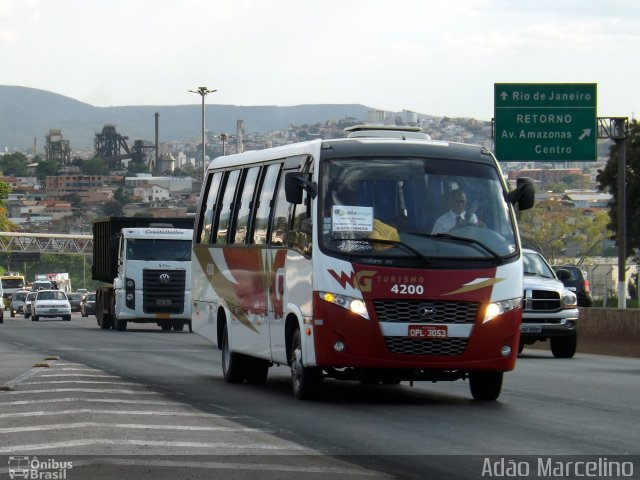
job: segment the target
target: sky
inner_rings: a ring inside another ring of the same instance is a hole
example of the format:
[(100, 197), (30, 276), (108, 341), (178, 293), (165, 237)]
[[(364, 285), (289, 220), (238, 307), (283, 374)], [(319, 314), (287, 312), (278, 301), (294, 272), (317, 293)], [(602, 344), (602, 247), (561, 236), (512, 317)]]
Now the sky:
[(640, 0), (132, 0), (0, 0), (0, 84), (40, 88), (99, 107), (138, 105), (200, 105), (201, 97), (188, 91), (203, 86), (217, 90), (206, 97), (207, 104), (241, 105), (362, 104), (375, 109), (391, 111), (411, 110), (422, 114), (490, 120), (493, 116), (494, 83), (597, 83), (598, 116), (638, 116), (640, 109)]

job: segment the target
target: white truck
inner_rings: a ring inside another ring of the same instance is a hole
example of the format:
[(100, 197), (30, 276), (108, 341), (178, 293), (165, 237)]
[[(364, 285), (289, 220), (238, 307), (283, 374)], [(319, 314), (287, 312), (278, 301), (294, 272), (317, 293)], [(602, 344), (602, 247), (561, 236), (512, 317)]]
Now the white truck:
[(113, 328), (120, 331), (126, 330), (128, 322), (155, 323), (164, 330), (182, 330), (186, 324), (191, 331), (191, 255), (193, 218), (188, 217), (170, 218), (130, 217), (111, 217), (93, 221), (93, 255), (92, 278), (109, 284), (96, 288), (96, 320), (101, 329)]
[(67, 293), (71, 292), (71, 283), (69, 273), (56, 273), (36, 274), (34, 283), (32, 284), (32, 288), (35, 290), (43, 288), (52, 288), (47, 285), (53, 284), (54, 289), (58, 289)]

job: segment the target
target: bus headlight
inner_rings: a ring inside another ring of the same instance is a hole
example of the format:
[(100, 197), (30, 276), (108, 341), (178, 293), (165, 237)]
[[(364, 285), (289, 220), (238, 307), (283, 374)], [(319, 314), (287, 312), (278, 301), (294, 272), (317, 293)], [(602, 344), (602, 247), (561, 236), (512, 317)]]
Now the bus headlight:
[(322, 300), (334, 304), (351, 311), (351, 312), (368, 320), (370, 319), (365, 302), (361, 299), (359, 299), (342, 295), (322, 291), (318, 293)]
[(522, 297), (517, 297), (517, 298), (500, 301), (487, 304), (483, 321), (483, 324), (488, 322), (499, 316), (504, 314), (521, 306)]

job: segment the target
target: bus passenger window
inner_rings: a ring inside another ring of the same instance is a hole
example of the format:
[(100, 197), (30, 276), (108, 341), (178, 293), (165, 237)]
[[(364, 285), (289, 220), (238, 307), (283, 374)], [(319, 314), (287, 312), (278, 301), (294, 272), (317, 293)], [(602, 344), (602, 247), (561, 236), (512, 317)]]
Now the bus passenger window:
[(222, 244), (226, 243), (228, 230), (230, 223), (234, 196), (239, 177), (240, 170), (234, 170), (227, 173), (227, 179), (219, 211), (219, 216), (216, 235), (216, 244)]
[(220, 185), (221, 177), (222, 179), (222, 172), (217, 172), (211, 176), (211, 181), (209, 185), (206, 200), (206, 206), (201, 218), (199, 227), (200, 233), (196, 238), (198, 239), (198, 243), (209, 243), (211, 238), (211, 233), (215, 204)]
[(247, 170), (244, 175), (244, 180), (242, 184), (242, 191), (239, 195), (239, 200), (240, 204), (236, 210), (236, 217), (234, 222), (235, 226), (235, 233), (232, 244), (244, 244), (247, 236), (247, 231), (249, 226), (250, 210), (252, 206), (252, 202), (257, 185), (258, 174), (261, 167), (257, 166)]
[(306, 255), (311, 255), (312, 247), (312, 228), (311, 205), (311, 199), (307, 191), (303, 191), (303, 200), (301, 204), (294, 205), (293, 222), (292, 229), (288, 239), (288, 243), (297, 250)]
[(289, 209), (290, 205), (286, 199), (284, 184), (284, 176), (286, 172), (283, 171), (280, 176), (280, 180), (278, 190), (271, 226), (271, 245), (278, 246), (284, 246), (284, 240), (285, 236), (288, 232), (289, 214)]
[(253, 241), (249, 243), (262, 244), (267, 244), (267, 234), (269, 223), (271, 208), (281, 164), (272, 164), (267, 167), (262, 184), (258, 199), (253, 230)]

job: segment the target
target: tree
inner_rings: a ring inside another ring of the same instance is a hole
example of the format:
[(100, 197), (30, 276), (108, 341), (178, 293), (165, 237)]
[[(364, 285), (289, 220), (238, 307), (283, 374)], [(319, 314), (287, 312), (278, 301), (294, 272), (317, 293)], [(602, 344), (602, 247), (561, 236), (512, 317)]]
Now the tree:
[(59, 162), (56, 160), (40, 160), (36, 168), (36, 176), (41, 183), (45, 183), (44, 182), (47, 176), (54, 176), (58, 175), (59, 166)]
[(574, 226), (568, 220), (571, 216), (571, 210), (559, 202), (551, 200), (540, 201), (533, 209), (526, 212), (522, 212), (519, 219), (520, 232), (524, 245), (539, 252), (553, 264), (555, 260), (566, 248), (566, 240), (574, 230)]
[(115, 200), (112, 200), (105, 203), (103, 210), (104, 215), (109, 216), (123, 216), (123, 204)]
[(0, 156), (0, 169), (5, 175), (18, 176), (28, 176), (28, 158), (23, 154), (18, 152), (16, 153)]
[(70, 203), (73, 208), (77, 208), (81, 207), (82, 201), (82, 200), (79, 194), (75, 192), (73, 192), (69, 194), (62, 197), (60, 198), (63, 200)]
[(0, 231), (14, 231), (16, 227), (15, 224), (8, 219), (6, 210), (4, 206), (4, 201), (8, 196), (11, 191), (11, 186), (4, 182), (0, 182)]
[(122, 205), (126, 204), (130, 202), (130, 198), (126, 191), (123, 187), (119, 187), (114, 193), (114, 200), (122, 204)]
[(94, 157), (90, 159), (85, 161), (84, 161), (81, 167), (82, 171), (85, 175), (108, 175), (109, 171), (107, 166), (104, 160), (98, 157)]
[[(636, 120), (629, 124), (629, 133), (626, 143), (626, 235), (626, 257), (638, 251), (640, 244), (640, 126)], [(615, 145), (611, 147), (609, 159), (604, 169), (599, 169), (596, 179), (599, 191), (606, 191), (612, 195), (612, 199), (609, 205), (609, 214), (610, 222), (608, 226), (618, 237), (618, 190), (617, 186), (618, 178), (618, 154), (617, 149)]]

